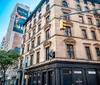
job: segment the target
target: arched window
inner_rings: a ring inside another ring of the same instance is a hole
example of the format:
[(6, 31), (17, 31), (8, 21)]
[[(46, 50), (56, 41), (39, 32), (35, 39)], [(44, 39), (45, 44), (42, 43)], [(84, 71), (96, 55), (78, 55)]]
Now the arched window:
[(89, 11), (89, 9), (86, 5), (85, 10), (88, 11)]
[(79, 6), (81, 5), (77, 5), (77, 9), (78, 11), (82, 11), (81, 7)]
[(47, 5), (46, 8), (46, 12), (50, 9), (50, 5)]
[(68, 3), (65, 1), (63, 1), (62, 4), (63, 7), (68, 7)]

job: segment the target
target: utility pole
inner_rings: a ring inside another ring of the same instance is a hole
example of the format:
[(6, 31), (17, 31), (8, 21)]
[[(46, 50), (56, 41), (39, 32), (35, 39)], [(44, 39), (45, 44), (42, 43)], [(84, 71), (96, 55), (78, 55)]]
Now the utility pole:
[(61, 17), (64, 17), (77, 14), (81, 14), (93, 11), (97, 11), (100, 10), (100, 7), (99, 9), (95, 9), (83, 11), (75, 12), (76, 13), (71, 13), (65, 14), (62, 16), (60, 16), (60, 18), (61, 20)]

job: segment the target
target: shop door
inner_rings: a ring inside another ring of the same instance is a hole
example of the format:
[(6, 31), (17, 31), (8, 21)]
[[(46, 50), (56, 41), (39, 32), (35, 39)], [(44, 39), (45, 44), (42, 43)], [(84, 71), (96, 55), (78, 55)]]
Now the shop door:
[(42, 85), (47, 85), (47, 73), (45, 71), (42, 75)]
[(63, 69), (62, 74), (62, 82), (63, 84), (61, 85), (72, 85), (72, 71), (69, 69)]
[(97, 75), (96, 71), (92, 71), (94, 70), (90, 71), (92, 70), (88, 71), (87, 76), (88, 85), (98, 85), (97, 80)]
[(83, 73), (82, 70), (75, 70), (74, 73), (74, 85), (84, 85), (83, 77)]

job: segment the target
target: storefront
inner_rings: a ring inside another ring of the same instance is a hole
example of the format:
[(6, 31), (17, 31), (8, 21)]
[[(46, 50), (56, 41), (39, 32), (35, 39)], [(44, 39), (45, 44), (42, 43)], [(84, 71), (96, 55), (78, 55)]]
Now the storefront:
[(100, 64), (96, 63), (86, 63), (76, 62), (62, 61), (64, 62), (60, 61), (55, 61), (51, 62), (37, 66), (33, 67), (28, 69), (26, 74), (24, 75), (28, 75), (28, 79), (27, 77), (28, 82), (24, 85), (100, 85)]

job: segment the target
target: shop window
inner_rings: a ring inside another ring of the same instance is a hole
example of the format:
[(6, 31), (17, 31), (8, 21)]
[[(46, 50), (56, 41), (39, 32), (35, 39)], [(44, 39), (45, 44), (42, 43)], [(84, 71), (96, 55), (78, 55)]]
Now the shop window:
[(36, 73), (34, 73), (33, 76), (33, 84), (31, 85), (37, 85), (36, 82)]
[(41, 73), (37, 73), (37, 85), (41, 85)]
[(72, 36), (71, 29), (71, 27), (67, 26), (66, 25), (66, 30), (65, 31), (67, 36)]
[(48, 74), (48, 84), (50, 85), (54, 85), (54, 71), (49, 71)]
[(62, 77), (63, 85), (72, 85), (72, 71), (69, 69), (63, 69), (62, 73), (63, 79)]
[(86, 53), (87, 56), (90, 61), (91, 59), (91, 55), (90, 48), (89, 47), (85, 47)]
[(42, 75), (42, 85), (47, 85), (47, 73), (45, 71)]
[(74, 49), (72, 44), (67, 44), (67, 50), (68, 58), (74, 58)]

